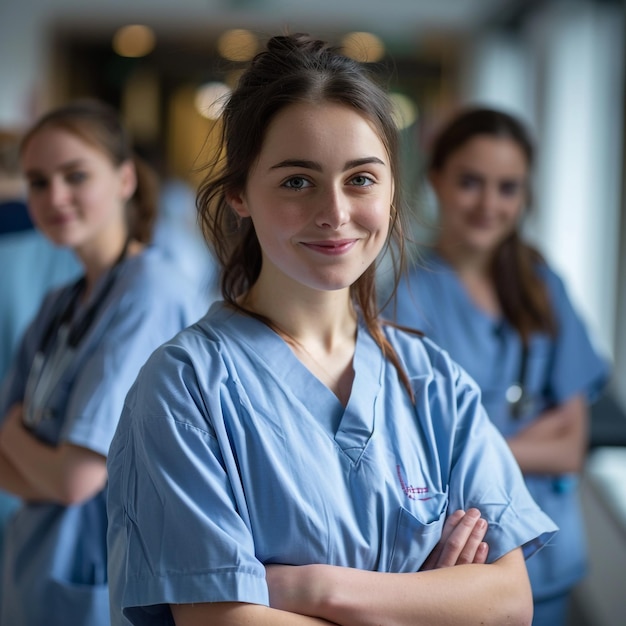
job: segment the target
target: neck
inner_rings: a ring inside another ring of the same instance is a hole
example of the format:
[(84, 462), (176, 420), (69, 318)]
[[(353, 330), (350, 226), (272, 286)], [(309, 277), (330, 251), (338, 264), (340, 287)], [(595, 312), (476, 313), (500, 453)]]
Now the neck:
[(295, 341), (304, 345), (316, 345), (328, 351), (332, 351), (334, 344), (342, 342), (347, 336), (354, 337), (357, 321), (355, 312), (351, 303), (348, 290), (328, 292), (316, 292), (307, 298), (286, 297), (282, 294), (262, 291), (255, 286), (241, 302), (243, 307), (266, 318), (285, 335)]
[(121, 260), (122, 256), (127, 256), (137, 253), (136, 247), (137, 241), (133, 244), (126, 245), (126, 235), (116, 237), (114, 241), (109, 240), (106, 245), (91, 247), (75, 250), (80, 259), (85, 271), (86, 286), (84, 296), (87, 299), (95, 286), (103, 275), (109, 272), (116, 263)]
[(276, 294), (272, 288), (264, 289), (257, 283), (240, 303), (245, 309), (268, 318), (274, 329), (285, 341), (302, 364), (336, 395), (345, 407), (351, 392), (353, 377), (352, 361), (356, 343), (357, 319), (356, 313), (351, 303), (348, 289), (336, 291), (306, 291), (306, 297), (302, 294), (291, 294), (287, 297), (283, 294)]
[(474, 275), (479, 275), (486, 278), (491, 276), (491, 271), (492, 253), (464, 248), (456, 244), (452, 244), (443, 240), (439, 240), (436, 245), (437, 252), (461, 275), (467, 274)]
[(486, 313), (493, 316), (500, 316), (502, 312), (501, 306), (491, 271), (491, 256), (479, 253), (464, 252), (458, 248), (451, 248), (439, 245), (436, 250), (452, 266), (467, 292), (477, 307)]

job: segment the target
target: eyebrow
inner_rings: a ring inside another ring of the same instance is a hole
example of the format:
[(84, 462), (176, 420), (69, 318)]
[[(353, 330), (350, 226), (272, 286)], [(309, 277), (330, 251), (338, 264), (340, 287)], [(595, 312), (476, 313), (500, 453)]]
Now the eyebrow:
[[(301, 167), (299, 168), (311, 169), (320, 172), (323, 170), (322, 165), (318, 162), (308, 160), (296, 159), (287, 159), (270, 167), (270, 170), (284, 168)], [(373, 157), (365, 157), (348, 161), (344, 165), (343, 172), (356, 167), (369, 164), (379, 164), (384, 166), (385, 164), (380, 158), (371, 156)]]
[[(78, 167), (84, 166), (86, 160), (79, 158), (68, 162), (64, 163), (58, 168), (62, 171), (71, 170)], [(40, 176), (45, 174), (41, 170), (34, 168), (36, 169), (27, 170), (24, 174), (27, 178), (35, 176)]]
[[(459, 177), (469, 176), (483, 180), (485, 178), (485, 174), (472, 169), (468, 167), (458, 173)], [(508, 176), (498, 180), (500, 183), (504, 183), (523, 184), (526, 182), (526, 177)]]

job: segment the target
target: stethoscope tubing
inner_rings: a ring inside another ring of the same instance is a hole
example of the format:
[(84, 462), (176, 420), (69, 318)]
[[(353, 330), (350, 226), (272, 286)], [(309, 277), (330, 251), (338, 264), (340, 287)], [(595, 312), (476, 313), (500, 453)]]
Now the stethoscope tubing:
[(51, 415), (48, 409), (51, 397), (70, 367), (77, 348), (88, 332), (107, 299), (118, 277), (122, 263), (126, 257), (130, 240), (128, 237), (121, 253), (109, 271), (103, 284), (93, 302), (78, 319), (74, 320), (79, 298), (86, 283), (84, 276), (75, 282), (68, 291), (67, 296), (60, 301), (57, 311), (50, 319), (33, 360), (26, 384), (24, 398), (24, 424), (31, 428), (36, 427), (42, 420)]
[(523, 343), (521, 351), (520, 364), (517, 381), (508, 387), (506, 391), (506, 397), (509, 405), (511, 417), (515, 420), (521, 419), (524, 415), (528, 407), (532, 400), (529, 395), (526, 389), (527, 368), (529, 355), (529, 349), (527, 344)]

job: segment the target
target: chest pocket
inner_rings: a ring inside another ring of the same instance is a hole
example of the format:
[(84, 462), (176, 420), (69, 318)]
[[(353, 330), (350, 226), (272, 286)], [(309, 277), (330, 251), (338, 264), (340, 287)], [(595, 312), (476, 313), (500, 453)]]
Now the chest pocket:
[(440, 539), (446, 515), (448, 501), (446, 494), (440, 494), (423, 503), (425, 507), (423, 519), (418, 519), (415, 514), (403, 507), (399, 509), (393, 546), (390, 552), (387, 571), (399, 573), (418, 571), (425, 560)]

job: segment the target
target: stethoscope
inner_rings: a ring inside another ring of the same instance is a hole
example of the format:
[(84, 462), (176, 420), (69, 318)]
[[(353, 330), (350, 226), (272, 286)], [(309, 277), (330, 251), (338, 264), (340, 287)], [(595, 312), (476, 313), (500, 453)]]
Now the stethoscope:
[(59, 301), (56, 312), (51, 318), (42, 336), (39, 347), (34, 357), (25, 387), (23, 421), (26, 426), (33, 428), (37, 426), (45, 419), (52, 417), (53, 413), (49, 406), (49, 400), (73, 361), (76, 350), (88, 331), (115, 284), (122, 263), (127, 255), (130, 239), (127, 237), (122, 251), (109, 271), (97, 296), (79, 319), (74, 319), (80, 295), (84, 291), (86, 280), (83, 276), (69, 289), (65, 297)]
[[(515, 420), (519, 420), (526, 415), (530, 414), (534, 407), (534, 400), (532, 395), (527, 390), (525, 386), (526, 380), (528, 356), (529, 351), (528, 346), (524, 343), (520, 359), (520, 368), (518, 378), (518, 382), (514, 383), (507, 388), (506, 397), (509, 407), (511, 417)], [(552, 481), (552, 490), (556, 493), (568, 493), (574, 489), (578, 480), (571, 475), (563, 475), (561, 476), (555, 476)]]
[(520, 365), (517, 380), (507, 388), (505, 395), (508, 404), (511, 417), (515, 420), (519, 420), (531, 410), (533, 403), (533, 397), (527, 390), (525, 384), (526, 384), (527, 368), (529, 352), (528, 346), (524, 343), (522, 349), (520, 359)]

